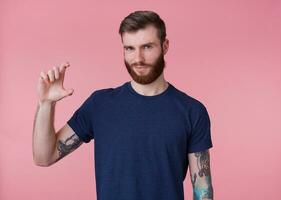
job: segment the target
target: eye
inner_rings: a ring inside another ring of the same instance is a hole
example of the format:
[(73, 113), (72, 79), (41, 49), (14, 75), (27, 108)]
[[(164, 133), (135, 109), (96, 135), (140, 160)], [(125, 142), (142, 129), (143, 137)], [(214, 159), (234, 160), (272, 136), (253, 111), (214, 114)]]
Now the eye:
[(145, 49), (149, 49), (153, 47), (150, 45), (145, 45), (144, 47)]
[(130, 47), (125, 47), (124, 49), (127, 51), (131, 51), (133, 49)]

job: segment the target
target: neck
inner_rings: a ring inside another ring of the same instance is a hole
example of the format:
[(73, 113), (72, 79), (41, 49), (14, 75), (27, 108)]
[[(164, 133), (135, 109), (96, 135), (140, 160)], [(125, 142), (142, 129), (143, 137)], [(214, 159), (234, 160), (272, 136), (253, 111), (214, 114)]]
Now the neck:
[(134, 90), (138, 93), (145, 96), (152, 96), (157, 95), (161, 93), (166, 90), (169, 85), (169, 84), (164, 78), (162, 73), (154, 82), (153, 82), (149, 84), (143, 85), (138, 83), (133, 80), (131, 80), (131, 84)]

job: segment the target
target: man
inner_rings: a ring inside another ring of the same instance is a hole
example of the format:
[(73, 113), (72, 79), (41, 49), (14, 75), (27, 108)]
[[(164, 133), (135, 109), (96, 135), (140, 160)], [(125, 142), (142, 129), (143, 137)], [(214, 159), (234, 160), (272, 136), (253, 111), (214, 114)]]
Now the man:
[(165, 67), (164, 55), (168, 52), (169, 42), (166, 38), (166, 31), (164, 22), (155, 12), (147, 11), (137, 11), (127, 16), (122, 22), (119, 30), (124, 48), (124, 60), (126, 68), (132, 79), (115, 88), (107, 88), (94, 91), (74, 113), (64, 126), (56, 133), (54, 129), (54, 111), (56, 102), (67, 96), (72, 95), (73, 89), (66, 90), (63, 86), (63, 82), (66, 68), (70, 66), (69, 63), (50, 69), (47, 73), (41, 72), (38, 85), (39, 102), (34, 124), (33, 143), (33, 154), (34, 162), (40, 166), (49, 166), (55, 163), (76, 149), (83, 143), (87, 143), (94, 139), (95, 165), (97, 200), (184, 200), (183, 182), (189, 165), (194, 199), (213, 199), (213, 190), (210, 169), (210, 157), (208, 149), (213, 146), (210, 131), (210, 120), (205, 106), (199, 101), (177, 89), (170, 83), (165, 80), (163, 71)]

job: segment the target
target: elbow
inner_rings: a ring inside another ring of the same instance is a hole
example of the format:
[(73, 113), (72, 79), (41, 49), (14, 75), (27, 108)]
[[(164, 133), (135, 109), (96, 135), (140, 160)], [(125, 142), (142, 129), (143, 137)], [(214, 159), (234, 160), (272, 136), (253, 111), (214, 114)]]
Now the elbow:
[(36, 162), (34, 160), (34, 164), (37, 166), (44, 167), (48, 167), (52, 165), (50, 164), (44, 163)]
[(33, 158), (33, 163), (37, 166), (43, 167), (47, 167), (51, 166), (51, 163), (47, 162), (44, 162), (39, 160), (34, 157)]
[(52, 165), (52, 162), (51, 164), (50, 159), (46, 159), (48, 158), (44, 155), (40, 154), (33, 150), (33, 154), (32, 155), (33, 159), (33, 163), (37, 166), (44, 167), (48, 167)]

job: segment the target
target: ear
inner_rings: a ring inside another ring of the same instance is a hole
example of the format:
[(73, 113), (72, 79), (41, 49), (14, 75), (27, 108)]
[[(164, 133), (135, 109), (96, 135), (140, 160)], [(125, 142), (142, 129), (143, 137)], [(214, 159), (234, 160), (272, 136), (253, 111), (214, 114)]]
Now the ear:
[(165, 40), (163, 43), (163, 50), (164, 56), (166, 54), (169, 48), (169, 41), (170, 40), (166, 39)]

